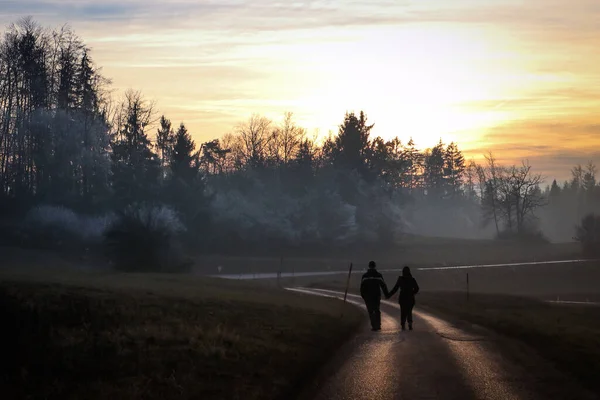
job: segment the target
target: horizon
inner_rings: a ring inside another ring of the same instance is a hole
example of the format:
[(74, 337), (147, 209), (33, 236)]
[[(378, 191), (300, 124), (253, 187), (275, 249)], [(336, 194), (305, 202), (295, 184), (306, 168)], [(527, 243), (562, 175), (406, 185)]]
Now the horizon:
[(399, 4), (386, 1), (341, 3), (332, 1), (283, 4), (266, 0), (248, 4), (244, 1), (210, 2), (116, 2), (24, 0), (6, 2), (0, 21), (4, 27), (30, 14), (43, 27), (71, 26), (92, 50), (92, 56), (118, 94), (129, 88), (141, 91), (174, 125), (184, 122), (198, 144), (223, 135), (255, 112), (278, 121), (286, 110), (293, 112), (299, 125), (307, 129), (309, 137), (318, 129), (322, 137), (341, 123), (345, 112), (364, 110), (374, 127), (372, 135), (389, 139), (397, 135), (405, 144), (411, 136), (421, 149), (435, 145), (441, 138), (446, 144), (455, 141), (468, 159), (478, 159), (490, 149), (501, 163), (512, 164), (527, 158), (534, 169), (547, 177), (545, 184), (569, 179), (572, 166), (600, 160), (600, 124), (594, 116), (600, 102), (600, 73), (594, 65), (600, 54), (593, 44), (600, 30), (594, 23), (600, 8), (593, 0), (579, 0), (577, 8), (564, 1), (533, 1), (521, 8), (516, 1), (492, 1), (483, 5), (464, 0), (442, 7), (442, 1), (406, 1)]

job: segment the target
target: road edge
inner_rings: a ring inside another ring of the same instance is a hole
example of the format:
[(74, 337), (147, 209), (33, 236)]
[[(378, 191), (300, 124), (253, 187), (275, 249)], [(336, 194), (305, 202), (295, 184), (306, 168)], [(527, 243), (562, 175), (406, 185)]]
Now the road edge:
[[(322, 383), (331, 377), (337, 369), (337, 366), (351, 356), (352, 352), (363, 334), (370, 329), (367, 322), (359, 322), (354, 329), (349, 330), (346, 336), (342, 339), (338, 345), (331, 348), (323, 356), (321, 360), (315, 360), (315, 368), (307, 371), (299, 376), (285, 391), (276, 397), (276, 399), (283, 400), (295, 399), (302, 400), (312, 400), (318, 392)], [(319, 294), (313, 293), (313, 294), (293, 291), (300, 294), (317, 296)], [(354, 304), (350, 304), (345, 306), (358, 307), (362, 312), (362, 308)], [(295, 288), (284, 288), (287, 290)], [(332, 296), (323, 296), (326, 297), (334, 297)], [(342, 314), (339, 318), (343, 318)], [(366, 319), (366, 312), (364, 312)]]
[[(339, 366), (348, 360), (358, 345), (369, 338), (366, 333), (370, 332), (370, 326), (368, 322), (366, 311), (360, 306), (356, 304), (350, 303), (344, 307), (358, 307), (365, 316), (364, 322), (359, 323), (353, 331), (349, 332), (348, 337), (332, 350), (330, 354), (322, 364), (312, 372), (303, 377), (298, 380), (297, 384), (293, 385), (288, 392), (278, 398), (284, 400), (294, 399), (301, 400), (313, 400), (321, 388), (322, 384), (331, 378), (337, 371)], [(317, 296), (320, 294), (314, 293), (305, 293), (303, 294)], [(329, 298), (335, 296), (325, 296)], [(340, 301), (343, 300), (336, 298)]]

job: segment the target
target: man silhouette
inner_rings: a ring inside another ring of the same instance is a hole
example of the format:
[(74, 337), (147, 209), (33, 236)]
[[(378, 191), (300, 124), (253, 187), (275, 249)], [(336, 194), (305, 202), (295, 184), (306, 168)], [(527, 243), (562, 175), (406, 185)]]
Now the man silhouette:
[(370, 261), (368, 270), (362, 277), (360, 290), (361, 296), (365, 302), (373, 331), (377, 331), (381, 330), (381, 314), (380, 309), (381, 291), (383, 290), (384, 295), (388, 298), (389, 293), (383, 277), (376, 269), (376, 264), (374, 261)]

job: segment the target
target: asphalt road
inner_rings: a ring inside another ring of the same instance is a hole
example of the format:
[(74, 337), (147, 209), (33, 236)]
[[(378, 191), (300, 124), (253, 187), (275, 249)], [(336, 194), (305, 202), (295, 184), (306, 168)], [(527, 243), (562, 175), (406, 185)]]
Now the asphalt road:
[[(575, 400), (594, 399), (599, 398), (582, 390), (573, 382), (525, 348), (515, 346), (510, 352), (506, 346), (499, 344), (503, 339), (493, 333), (474, 326), (454, 325), (425, 312), (417, 311), (415, 317), (415, 330), (402, 332), (399, 327), (399, 305), (385, 301), (382, 305), (382, 332), (372, 332), (365, 328), (353, 340), (346, 344), (337, 357), (324, 367), (317, 379), (299, 395), (299, 399), (330, 399), (334, 400), (351, 399), (408, 399), (412, 400), (427, 399), (503, 399), (571, 399)], [(290, 289), (306, 293), (338, 297), (344, 294), (318, 289)], [(362, 307), (362, 300), (359, 296), (347, 295), (350, 302)], [(518, 362), (515, 361), (513, 351), (518, 351)]]

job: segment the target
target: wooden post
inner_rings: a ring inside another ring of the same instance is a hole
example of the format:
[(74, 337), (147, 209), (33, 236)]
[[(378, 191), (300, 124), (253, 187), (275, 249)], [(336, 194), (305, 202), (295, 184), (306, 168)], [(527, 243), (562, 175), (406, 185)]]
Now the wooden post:
[(353, 265), (354, 264), (350, 263), (346, 286), (345, 290), (344, 299), (344, 303), (346, 303), (347, 295), (349, 288), (349, 287)]
[(466, 275), (467, 287), (467, 301), (471, 300), (470, 299), (470, 289), (469, 278), (469, 274), (468, 271)]
[(343, 318), (345, 305), (347, 300), (347, 295), (348, 293), (351, 276), (353, 265), (351, 261), (349, 268), (349, 269), (346, 286), (344, 296), (342, 307), (341, 318)]
[(281, 287), (281, 276), (283, 268), (283, 258), (281, 255), (280, 260), (280, 264), (279, 269), (277, 273), (277, 283), (278, 287)]

